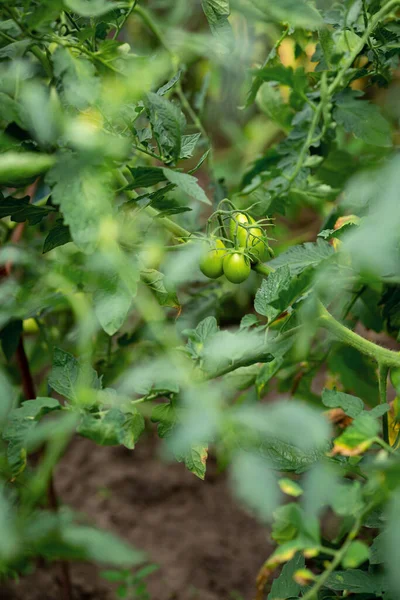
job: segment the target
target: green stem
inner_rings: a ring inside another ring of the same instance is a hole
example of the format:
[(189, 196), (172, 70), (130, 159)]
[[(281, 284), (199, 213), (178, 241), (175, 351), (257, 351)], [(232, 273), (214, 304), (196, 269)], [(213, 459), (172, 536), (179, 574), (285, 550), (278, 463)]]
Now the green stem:
[[(337, 88), (341, 85), (343, 77), (348, 69), (349, 69), (368, 41), (371, 34), (377, 25), (381, 22), (382, 18), (392, 10), (395, 6), (400, 4), (400, 0), (391, 0), (374, 15), (359, 42), (352, 52), (349, 55), (347, 59), (328, 88), (327, 92), (327, 96), (331, 97), (336, 92)], [(314, 135), (320, 119), (323, 109), (324, 103), (321, 101), (315, 110), (313, 118), (311, 122), (307, 137), (300, 151), (298, 159), (293, 171), (288, 180), (290, 184), (292, 183), (299, 173), (303, 165), (308, 149), (315, 140)]]
[[(385, 404), (387, 401), (387, 386), (388, 366), (379, 362), (378, 367), (379, 396), (380, 404)], [(389, 432), (388, 415), (386, 412), (382, 417), (382, 436), (385, 443), (389, 445)]]
[(361, 527), (361, 518), (358, 518), (348, 535), (345, 541), (325, 570), (320, 576), (315, 584), (308, 591), (304, 596), (302, 600), (317, 600), (318, 592), (326, 582), (332, 573), (341, 562), (353, 540), (357, 535)]
[(380, 365), (387, 367), (400, 367), (400, 353), (389, 350), (365, 339), (340, 323), (329, 313), (321, 303), (319, 303), (319, 312), (320, 310), (319, 321), (320, 325), (329, 331), (340, 341), (353, 347), (363, 354), (368, 356), (376, 361)]

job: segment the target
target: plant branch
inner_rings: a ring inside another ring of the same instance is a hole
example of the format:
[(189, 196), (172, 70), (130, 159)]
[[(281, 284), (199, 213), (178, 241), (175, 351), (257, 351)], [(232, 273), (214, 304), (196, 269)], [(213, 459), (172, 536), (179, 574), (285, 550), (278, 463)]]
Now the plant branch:
[[(388, 366), (379, 362), (378, 367), (378, 372), (379, 394), (379, 400), (380, 404), (385, 404), (387, 401), (387, 386)], [(388, 415), (386, 412), (382, 417), (382, 436), (385, 443), (389, 445), (389, 432)]]
[(341, 562), (354, 538), (356, 537), (361, 527), (361, 518), (358, 518), (348, 535), (345, 541), (325, 570), (319, 577), (317, 581), (306, 593), (303, 597), (303, 600), (316, 600), (318, 592), (326, 582), (331, 574)]
[(324, 328), (331, 332), (336, 338), (344, 343), (353, 347), (363, 354), (368, 356), (376, 361), (380, 365), (387, 367), (400, 367), (400, 353), (389, 350), (367, 340), (346, 327), (337, 321), (325, 308), (320, 302), (319, 304), (319, 324)]

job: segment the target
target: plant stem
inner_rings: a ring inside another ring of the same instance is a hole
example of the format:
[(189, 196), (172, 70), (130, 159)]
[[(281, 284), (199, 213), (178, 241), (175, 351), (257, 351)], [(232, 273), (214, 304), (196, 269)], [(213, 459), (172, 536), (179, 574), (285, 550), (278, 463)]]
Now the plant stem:
[(320, 325), (332, 333), (336, 338), (344, 343), (353, 347), (363, 354), (368, 356), (375, 360), (380, 365), (387, 367), (400, 367), (400, 353), (389, 350), (365, 339), (340, 323), (329, 313), (321, 303), (319, 303), (319, 312), (320, 310), (319, 321)]
[[(378, 367), (379, 396), (380, 404), (385, 404), (387, 401), (387, 386), (388, 366), (379, 362)], [(386, 412), (382, 417), (382, 436), (385, 443), (389, 445), (389, 432), (388, 415)]]
[[(359, 42), (352, 52), (349, 55), (347, 59), (326, 91), (329, 98), (336, 92), (337, 88), (341, 85), (343, 77), (368, 41), (371, 34), (375, 28), (381, 21), (384, 16), (392, 10), (395, 6), (400, 4), (400, 0), (391, 0), (378, 11), (371, 20)], [(315, 109), (314, 115), (310, 125), (307, 137), (300, 151), (298, 159), (293, 171), (287, 180), (292, 183), (299, 173), (303, 165), (308, 149), (315, 140), (314, 135), (323, 110), (324, 103), (321, 101)]]
[(335, 556), (323, 573), (319, 577), (317, 581), (308, 592), (304, 595), (302, 600), (317, 600), (317, 596), (318, 592), (326, 582), (331, 574), (341, 562), (347, 551), (350, 545), (359, 532), (361, 525), (361, 518), (358, 518), (353, 526), (341, 548), (337, 551)]
[[(34, 384), (23, 342), (23, 337), (21, 334), (16, 353), (18, 366), (21, 376), (21, 381), (25, 399), (36, 399), (36, 393)], [(58, 565), (61, 584), (61, 592), (62, 600), (72, 600), (73, 598), (72, 588), (68, 563), (65, 561), (59, 561)], [(54, 480), (51, 473), (48, 481), (47, 494), (48, 504), (52, 511), (57, 512), (58, 508), (58, 501), (54, 484)]]

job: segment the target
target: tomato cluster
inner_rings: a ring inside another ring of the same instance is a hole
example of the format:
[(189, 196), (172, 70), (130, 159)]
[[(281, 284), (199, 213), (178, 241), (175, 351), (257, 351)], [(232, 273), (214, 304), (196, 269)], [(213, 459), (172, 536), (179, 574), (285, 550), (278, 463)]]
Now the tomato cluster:
[(204, 275), (212, 279), (216, 279), (224, 274), (230, 282), (238, 284), (243, 282), (249, 277), (251, 270), (251, 265), (266, 260), (269, 251), (268, 240), (263, 230), (249, 214), (234, 210), (229, 215), (229, 237), (226, 244), (218, 237), (209, 238), (207, 247), (200, 261), (200, 268)]

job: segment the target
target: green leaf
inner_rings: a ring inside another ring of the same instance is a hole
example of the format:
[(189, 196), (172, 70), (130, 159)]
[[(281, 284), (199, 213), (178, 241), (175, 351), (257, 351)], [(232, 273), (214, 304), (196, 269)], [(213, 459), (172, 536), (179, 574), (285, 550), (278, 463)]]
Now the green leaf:
[(104, 331), (111, 336), (115, 334), (122, 326), (130, 310), (132, 303), (133, 294), (117, 274), (114, 274), (102, 279), (102, 285), (96, 289), (93, 295), (94, 309), (96, 315)]
[(181, 153), (182, 143), (182, 137), (186, 124), (185, 118), (180, 108), (165, 98), (154, 93), (148, 93), (146, 97), (146, 109), (148, 113), (154, 137), (156, 139), (161, 151), (172, 158), (177, 161)]
[(257, 103), (262, 112), (263, 112), (284, 131), (288, 132), (293, 117), (293, 113), (291, 109), (284, 101), (280, 89), (269, 83), (263, 83), (257, 96)]
[(177, 417), (176, 412), (174, 408), (171, 403), (160, 403), (154, 407), (151, 416), (151, 420), (158, 424), (157, 431), (158, 429), (158, 435), (162, 438), (168, 437), (172, 432), (177, 422)]
[(349, 456), (357, 455), (363, 452), (371, 445), (378, 434), (380, 429), (378, 421), (372, 417), (366, 412), (364, 412), (355, 418), (351, 425), (337, 438), (335, 439), (334, 446), (334, 452)]
[(304, 556), (300, 553), (296, 553), (294, 557), (285, 564), (280, 575), (272, 583), (271, 590), (268, 596), (268, 600), (279, 600), (286, 598), (297, 597), (300, 592), (300, 586), (293, 579), (295, 572), (305, 567), (305, 561)]
[(399, 543), (400, 535), (400, 516), (399, 512), (400, 500), (400, 491), (398, 487), (393, 494), (391, 499), (385, 516), (388, 524), (387, 530), (383, 533), (383, 543), (385, 563), (385, 567), (389, 575), (390, 586), (393, 593), (393, 598), (398, 598), (400, 593), (400, 572), (399, 568), (400, 560), (400, 547)]
[(273, 512), (278, 505), (281, 494), (277, 482), (276, 477), (266, 461), (258, 455), (247, 452), (239, 452), (234, 456), (231, 467), (231, 474), (234, 492), (238, 499), (248, 507), (257, 517), (263, 521), (269, 521)]
[(228, 20), (230, 13), (230, 9), (229, 0), (202, 0), (202, 7), (208, 21), (212, 34), (221, 39), (225, 46), (229, 47), (233, 41), (233, 37), (231, 27)]
[(87, 382), (91, 388), (97, 389), (101, 389), (101, 380), (94, 369), (91, 369), (89, 373), (83, 371), (79, 362), (70, 354), (58, 348), (54, 349), (52, 368), (48, 381), (49, 385), (59, 394), (72, 401), (77, 401), (77, 387), (84, 373), (89, 376), (89, 382)]
[(19, 223), (26, 221), (31, 225), (35, 225), (41, 222), (43, 218), (53, 211), (53, 207), (37, 206), (30, 203), (30, 197), (26, 196), (22, 198), (14, 198), (10, 196), (2, 198), (0, 194), (0, 218), (10, 216), (12, 221)]
[(36, 425), (38, 420), (46, 414), (53, 411), (61, 408), (59, 401), (53, 398), (45, 398), (39, 397), (34, 400), (28, 400), (23, 403), (20, 408), (15, 409), (10, 412), (6, 429), (3, 433), (3, 439), (8, 442), (7, 451), (7, 459), (12, 473), (14, 477), (25, 469), (27, 457), (27, 444), (28, 436)]
[(18, 102), (5, 93), (0, 92), (0, 120), (6, 125), (15, 122), (20, 126), (22, 126), (22, 123), (20, 115), (21, 108)]
[(95, 441), (97, 444), (105, 446), (112, 445), (118, 445), (120, 442), (120, 431), (123, 427), (125, 423), (125, 414), (118, 409), (112, 408), (104, 414), (99, 416), (89, 413), (85, 413), (77, 428), (77, 432), (83, 436)]
[(336, 106), (333, 112), (333, 116), (336, 122), (341, 125), (347, 132), (352, 133), (358, 138), (369, 144), (384, 147), (392, 147), (391, 130), (390, 125), (380, 112), (379, 108), (375, 105), (370, 103), (366, 100), (357, 99), (359, 95), (347, 89), (336, 98)]
[(186, 159), (191, 158), (193, 154), (198, 141), (201, 136), (200, 132), (195, 134), (183, 135), (181, 141), (181, 146), (180, 159)]
[(166, 181), (166, 177), (164, 173), (162, 168), (154, 167), (139, 167), (135, 168), (129, 168), (134, 180), (133, 183), (128, 186), (128, 189), (135, 188), (145, 187), (149, 187), (158, 184), (158, 183)]
[(145, 428), (145, 421), (143, 415), (136, 409), (130, 409), (130, 412), (125, 414), (125, 420), (122, 426), (118, 432), (118, 437), (119, 443), (123, 445), (129, 449), (134, 449), (136, 443), (140, 437)]
[(21, 183), (29, 182), (30, 179), (48, 171), (52, 167), (55, 162), (55, 157), (50, 155), (42, 154), (31, 152), (20, 153), (14, 152), (6, 152), (0, 155), (0, 184), (11, 187), (17, 186)]
[(204, 480), (206, 471), (206, 464), (208, 453), (208, 447), (204, 445), (197, 444), (192, 446), (183, 454), (175, 453), (175, 457), (178, 462), (183, 462), (189, 471), (196, 475), (200, 479)]
[(292, 444), (288, 443), (276, 438), (271, 437), (267, 440), (263, 440), (260, 446), (260, 453), (267, 458), (271, 465), (275, 470), (290, 472), (301, 472), (317, 462), (325, 453), (324, 449), (317, 448), (313, 450), (306, 450), (299, 448)]
[(146, 269), (141, 271), (140, 275), (142, 280), (154, 293), (160, 305), (180, 309), (180, 304), (175, 290), (173, 289), (167, 288), (164, 274), (154, 269)]
[(0, 334), (1, 347), (8, 362), (12, 358), (18, 346), (20, 339), (22, 331), (22, 320), (11, 320), (6, 326), (1, 329)]
[(287, 478), (281, 478), (278, 482), (280, 488), (284, 494), (294, 497), (298, 497), (303, 494), (303, 490), (297, 482), (291, 479)]
[(178, 72), (165, 84), (158, 89), (156, 93), (161, 96), (165, 95), (179, 80), (182, 74), (182, 70), (178, 70)]
[(385, 552), (386, 532), (382, 532), (374, 539), (372, 544), (370, 547), (370, 564), (373, 565), (377, 564), (381, 564), (385, 562)]
[(363, 411), (364, 407), (362, 400), (354, 396), (338, 391), (334, 390), (324, 389), (322, 393), (322, 401), (324, 405), (330, 408), (341, 408), (346, 414), (352, 418), (356, 417)]
[(129, 567), (142, 563), (145, 559), (145, 555), (141, 552), (137, 551), (125, 542), (108, 532), (102, 531), (88, 526), (78, 525), (69, 522), (62, 528), (61, 535), (62, 542), (74, 548), (78, 556), (82, 560), (95, 561), (104, 564)]
[(268, 278), (262, 280), (262, 284), (256, 294), (254, 306), (258, 313), (267, 317), (269, 322), (273, 322), (279, 315), (287, 310), (309, 286), (312, 280), (313, 274), (312, 269), (305, 269), (297, 275), (292, 276), (289, 266), (285, 265), (277, 269), (270, 274)]
[(191, 175), (172, 170), (167, 168), (163, 168), (163, 172), (166, 178), (184, 192), (184, 193), (197, 200), (207, 204), (211, 204), (204, 191), (198, 184), (197, 178)]
[(350, 569), (345, 571), (337, 571), (329, 576), (328, 580), (325, 582), (325, 586), (329, 589), (339, 591), (346, 590), (350, 593), (360, 594), (364, 593), (376, 595), (380, 597), (385, 588), (382, 575), (372, 574), (365, 571)]
[(8, 497), (7, 490), (4, 484), (0, 482), (0, 528), (1, 532), (0, 541), (0, 556), (3, 563), (7, 564), (7, 559), (12, 560), (18, 553), (20, 543), (15, 516), (12, 503), (12, 499)]
[(68, 226), (64, 225), (63, 220), (59, 219), (56, 224), (49, 232), (45, 239), (43, 247), (43, 254), (48, 252), (55, 248), (66, 244), (72, 241), (70, 231)]
[(78, 14), (84, 17), (97, 17), (105, 14), (118, 8), (126, 8), (126, 2), (119, 2), (104, 0), (64, 0), (67, 7)]
[(358, 540), (352, 541), (342, 560), (342, 564), (343, 568), (348, 569), (356, 568), (362, 564), (369, 559), (370, 554), (370, 550), (368, 546), (364, 543)]
[(284, 265), (288, 265), (292, 274), (296, 274), (301, 272), (310, 266), (316, 267), (322, 262), (330, 258), (335, 252), (333, 247), (326, 241), (318, 239), (316, 243), (308, 242), (301, 245), (294, 246), (290, 248), (285, 252), (281, 254), (276, 258), (269, 262), (269, 264), (272, 268), (276, 269)]
[(267, 18), (267, 20), (272, 20), (278, 22), (286, 22), (294, 27), (314, 30), (322, 25), (322, 19), (320, 13), (311, 5), (302, 0), (270, 0), (268, 3), (263, 0), (251, 0), (252, 4), (262, 12)]
[(52, 57), (54, 68), (54, 75), (62, 81), (62, 96), (66, 104), (82, 110), (92, 104), (98, 95), (100, 88), (100, 80), (96, 76), (96, 70), (94, 65), (86, 58), (74, 56), (69, 49), (58, 46)]
[(93, 252), (97, 245), (101, 226), (111, 215), (111, 199), (112, 195), (108, 173), (102, 167), (92, 167), (84, 164), (79, 157), (65, 154), (47, 175), (46, 179), (48, 184), (52, 187), (52, 199), (54, 204), (59, 205), (63, 214), (65, 225), (69, 226), (72, 239), (81, 250), (87, 253)]

